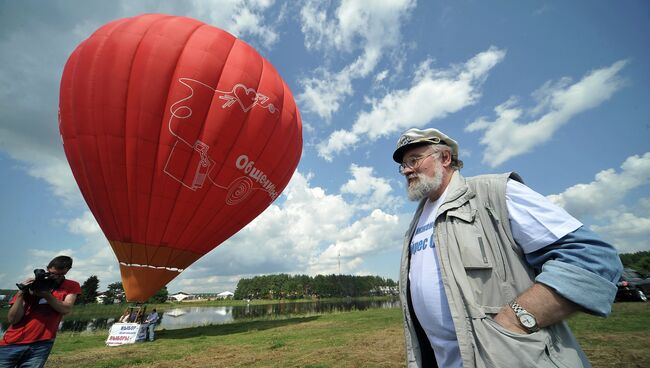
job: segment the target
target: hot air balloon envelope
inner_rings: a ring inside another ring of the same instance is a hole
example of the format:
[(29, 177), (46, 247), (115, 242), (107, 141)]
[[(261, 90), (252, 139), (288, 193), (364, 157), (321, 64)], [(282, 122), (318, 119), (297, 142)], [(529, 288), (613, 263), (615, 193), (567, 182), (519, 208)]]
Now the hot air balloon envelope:
[(152, 14), (113, 21), (100, 28), (74, 50), (64, 68), (60, 92), (60, 130), (66, 155), (82, 194), (117, 256), (127, 299), (142, 303), (195, 261), (241, 229), (272, 203), (286, 186), (298, 163), (302, 148), (301, 119), (290, 90), (272, 65), (247, 44), (222, 30), (190, 18)]

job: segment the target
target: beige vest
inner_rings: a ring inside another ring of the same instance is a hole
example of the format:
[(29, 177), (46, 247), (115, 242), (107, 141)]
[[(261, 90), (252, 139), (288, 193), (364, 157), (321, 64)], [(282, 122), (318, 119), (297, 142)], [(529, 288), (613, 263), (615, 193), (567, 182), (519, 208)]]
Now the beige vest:
[[(478, 176), (466, 179), (456, 171), (450, 181), (444, 203), (440, 206), (435, 223), (435, 247), (445, 290), (454, 324), (464, 367), (493, 367), (497, 368), (532, 367), (591, 367), (565, 321), (525, 336), (507, 331), (493, 320), (494, 315), (505, 305), (532, 285), (535, 277), (533, 270), (529, 267), (520, 248), (513, 239), (509, 222), (505, 196), (506, 183), (509, 178), (522, 181), (516, 173)], [(405, 237), (400, 270), (400, 298), (404, 315), (407, 359), (407, 367), (423, 367), (423, 355), (430, 349), (425, 336), (418, 339), (416, 331), (417, 322), (411, 308), (408, 279), (410, 259), (409, 245), (426, 199), (420, 203)]]

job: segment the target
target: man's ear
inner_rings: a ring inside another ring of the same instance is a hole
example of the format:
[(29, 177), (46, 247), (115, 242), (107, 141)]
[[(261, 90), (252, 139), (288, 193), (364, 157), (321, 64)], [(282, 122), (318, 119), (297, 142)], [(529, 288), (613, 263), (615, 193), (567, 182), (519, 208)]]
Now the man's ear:
[(451, 165), (451, 152), (446, 150), (442, 150), (441, 155), (441, 162), (444, 168), (445, 167), (450, 167)]

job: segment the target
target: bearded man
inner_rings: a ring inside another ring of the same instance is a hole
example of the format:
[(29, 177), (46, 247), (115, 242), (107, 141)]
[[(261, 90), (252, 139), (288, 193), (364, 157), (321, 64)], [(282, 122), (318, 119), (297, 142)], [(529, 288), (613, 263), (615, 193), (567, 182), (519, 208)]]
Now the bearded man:
[(393, 157), (407, 181), (408, 199), (420, 202), (404, 240), (400, 274), (400, 298), (403, 310), (408, 367), (590, 367), (589, 362), (565, 321), (573, 313), (581, 311), (604, 317), (610, 313), (622, 267), (619, 257), (613, 246), (603, 241), (568, 213), (525, 185), (519, 175), (511, 173), (464, 178), (459, 172), (464, 163), (458, 159), (458, 143), (437, 129), (413, 129), (406, 131), (399, 139)]

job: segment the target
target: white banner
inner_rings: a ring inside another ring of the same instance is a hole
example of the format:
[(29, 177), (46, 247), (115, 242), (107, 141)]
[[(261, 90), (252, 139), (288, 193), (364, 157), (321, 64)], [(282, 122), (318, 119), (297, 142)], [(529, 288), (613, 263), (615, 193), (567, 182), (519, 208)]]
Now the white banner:
[(145, 341), (146, 337), (146, 332), (148, 324), (126, 323), (114, 323), (111, 328), (106, 343), (107, 346), (116, 346), (124, 344), (131, 344), (137, 342)]

